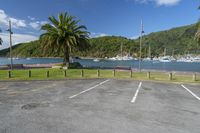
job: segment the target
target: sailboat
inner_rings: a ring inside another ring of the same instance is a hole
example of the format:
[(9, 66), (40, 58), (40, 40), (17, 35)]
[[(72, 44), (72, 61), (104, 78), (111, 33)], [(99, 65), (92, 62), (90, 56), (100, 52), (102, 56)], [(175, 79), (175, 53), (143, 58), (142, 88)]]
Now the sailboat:
[(97, 62), (101, 61), (97, 58), (92, 60), (95, 62)]
[(132, 59), (134, 58), (129, 55), (123, 56), (123, 44), (121, 44), (120, 47), (121, 55), (117, 55), (116, 57), (109, 58), (109, 60), (114, 60), (112, 61), (119, 60), (117, 61), (128, 60), (134, 60)]
[(159, 57), (159, 61), (162, 62), (169, 62), (176, 61), (176, 59), (172, 56), (166, 56), (166, 47), (164, 50), (164, 56), (163, 57)]
[(148, 53), (148, 57), (143, 59), (145, 61), (151, 61), (152, 60), (151, 57), (151, 48), (149, 43)]

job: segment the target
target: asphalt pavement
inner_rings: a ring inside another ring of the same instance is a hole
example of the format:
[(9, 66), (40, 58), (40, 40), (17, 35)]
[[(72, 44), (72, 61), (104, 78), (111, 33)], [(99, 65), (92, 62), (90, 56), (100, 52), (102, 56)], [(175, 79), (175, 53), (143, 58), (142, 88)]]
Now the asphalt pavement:
[(102, 79), (94, 79), (92, 80), (80, 80), (46, 81), (0, 82), (0, 133), (170, 133), (200, 133), (200, 85), (178, 84), (140, 81), (126, 80)]

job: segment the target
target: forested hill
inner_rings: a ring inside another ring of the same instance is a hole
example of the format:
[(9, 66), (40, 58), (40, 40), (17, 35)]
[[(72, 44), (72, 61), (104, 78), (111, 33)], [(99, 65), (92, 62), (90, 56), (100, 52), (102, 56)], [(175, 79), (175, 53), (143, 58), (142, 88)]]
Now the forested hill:
[(145, 43), (146, 45), (150, 45), (152, 48), (153, 55), (154, 54), (158, 54), (163, 52), (166, 47), (167, 51), (167, 54), (171, 54), (174, 49), (175, 54), (176, 54), (195, 53), (199, 48), (198, 44), (195, 40), (194, 37), (197, 31), (197, 26), (195, 25), (188, 25), (190, 26), (185, 26), (171, 29), (169, 30), (158, 32), (152, 33), (146, 36), (145, 37)]
[[(188, 25), (190, 26), (185, 26), (171, 29), (169, 30), (152, 33), (144, 36), (143, 41), (143, 56), (147, 56), (148, 47), (151, 46), (152, 55), (155, 56), (162, 54), (165, 48), (166, 48), (167, 52), (167, 54), (171, 55), (173, 50), (175, 54), (183, 54), (188, 52), (192, 53), (196, 52), (199, 48), (196, 41), (194, 40), (194, 36), (197, 30), (196, 26), (194, 25)], [(120, 54), (120, 48), (122, 44), (123, 50), (123, 54), (129, 54), (129, 53), (134, 56), (140, 55), (138, 54), (139, 48), (139, 39), (137, 39), (133, 40), (122, 37), (112, 36), (107, 36), (105, 37), (93, 38), (89, 40), (89, 45), (88, 49), (84, 50), (78, 50), (74, 48), (72, 51), (72, 56), (97, 57), (112, 57), (117, 55)], [(16, 57), (58, 57), (63, 55), (62, 51), (61, 53), (46, 51), (45, 52), (41, 49), (41, 45), (39, 41), (34, 41), (32, 42), (19, 44), (13, 47), (13, 55)], [(5, 49), (0, 51), (0, 56), (8, 56), (9, 54), (9, 49)]]

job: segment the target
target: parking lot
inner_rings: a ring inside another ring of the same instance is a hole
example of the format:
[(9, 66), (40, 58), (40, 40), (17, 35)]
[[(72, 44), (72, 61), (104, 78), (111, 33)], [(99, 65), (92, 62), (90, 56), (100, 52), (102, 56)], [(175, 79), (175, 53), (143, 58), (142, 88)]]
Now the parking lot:
[(94, 79), (92, 80), (74, 80), (52, 81), (38, 81), (16, 82), (0, 82), (0, 133), (72, 133), (167, 133), (171, 132), (176, 133), (200, 133), (200, 85), (177, 84), (126, 80), (102, 79)]

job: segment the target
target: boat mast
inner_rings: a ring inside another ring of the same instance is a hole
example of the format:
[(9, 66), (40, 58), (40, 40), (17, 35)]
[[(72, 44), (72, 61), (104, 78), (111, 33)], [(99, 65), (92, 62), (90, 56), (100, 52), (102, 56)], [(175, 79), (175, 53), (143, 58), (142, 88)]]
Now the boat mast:
[(151, 47), (149, 43), (149, 49), (148, 53), (149, 53), (148, 57), (151, 58)]
[(121, 57), (123, 57), (123, 44), (121, 42)]
[(174, 57), (174, 53), (175, 51), (173, 47), (172, 56), (173, 57)]
[(166, 47), (164, 50), (164, 56), (166, 56)]

